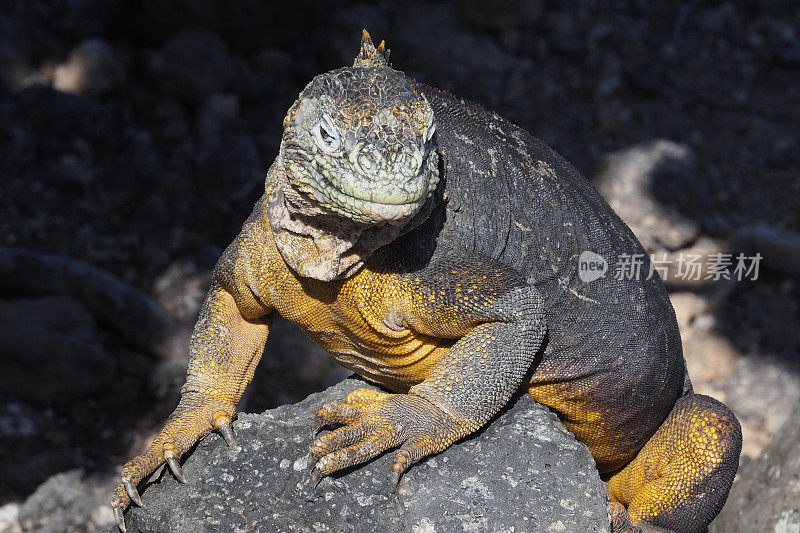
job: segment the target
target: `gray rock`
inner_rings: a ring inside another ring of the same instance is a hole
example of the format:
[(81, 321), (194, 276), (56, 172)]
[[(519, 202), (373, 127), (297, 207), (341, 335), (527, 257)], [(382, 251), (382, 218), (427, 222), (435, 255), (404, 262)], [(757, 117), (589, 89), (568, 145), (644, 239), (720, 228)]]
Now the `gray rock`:
[(736, 231), (732, 237), (733, 249), (745, 251), (753, 255), (758, 252), (763, 255), (765, 264), (769, 264), (770, 268), (794, 275), (800, 274), (800, 233), (786, 229), (774, 227), (764, 223), (758, 223), (743, 227)]
[(16, 503), (8, 503), (0, 507), (0, 530), (4, 533), (21, 533), (22, 530), (18, 520), (19, 516), (19, 511), (20, 505)]
[(220, 438), (212, 436), (202, 441), (183, 464), (189, 483), (180, 486), (169, 473), (143, 491), (146, 508), (134, 508), (127, 514), (128, 532), (250, 531), (608, 531), (607, 495), (588, 450), (569, 433), (552, 413), (525, 395), (479, 434), (412, 468), (402, 480), (395, 495), (390, 493), (391, 452), (366, 465), (336, 477), (324, 479), (315, 491), (310, 488), (306, 471), (313, 413), (323, 402), (342, 400), (349, 391), (367, 385), (358, 379), (348, 379), (295, 405), (283, 406), (260, 415), (242, 414), (234, 426), (241, 449), (229, 451)]
[(239, 116), (240, 108), (240, 97), (236, 94), (217, 94), (212, 96), (206, 101), (204, 111), (208, 113), (220, 122), (232, 122)]
[(117, 482), (116, 476), (86, 476), (82, 470), (71, 470), (53, 476), (39, 486), (36, 490), (17, 510), (17, 531), (42, 533), (83, 532), (97, 531), (114, 527), (114, 517), (107, 502), (109, 493)]
[[(18, 248), (0, 247), (0, 295), (19, 296), (59, 296), (74, 300), (87, 309), (99, 323), (115, 331), (130, 344), (163, 357), (186, 354), (186, 340), (172, 320), (148, 295), (109, 272), (90, 264), (61, 255)], [(61, 319), (43, 306), (35, 312), (48, 313), (51, 327), (68, 335), (75, 326), (64, 320), (65, 325), (59, 325)], [(17, 340), (12, 327), (10, 339), (18, 344), (24, 354), (26, 349), (25, 336)], [(8, 320), (16, 320), (12, 303)], [(103, 380), (96, 372), (92, 379), (96, 381)]]
[(795, 416), (790, 418), (773, 438), (772, 442), (761, 454), (758, 458), (740, 470), (725, 507), (710, 528), (711, 533), (727, 533), (763, 531), (773, 531), (777, 533), (800, 533), (800, 463), (800, 418), (795, 410)]
[(644, 245), (650, 250), (661, 247), (671, 250), (683, 248), (697, 238), (701, 227), (698, 221), (686, 213), (687, 198), (701, 195), (695, 189), (698, 181), (696, 158), (688, 146), (661, 139), (641, 144), (607, 155), (593, 181), (608, 203), (631, 228)]
[(74, 154), (64, 154), (55, 161), (51, 166), (53, 182), (63, 187), (74, 186), (85, 186), (91, 183), (96, 177), (96, 173), (93, 168), (78, 156)]
[(202, 140), (199, 150), (197, 180), (207, 194), (217, 192), (218, 198), (233, 201), (252, 197), (253, 193), (264, 187), (263, 159), (258, 152), (257, 144), (254, 137), (246, 134), (229, 132), (231, 133), (210, 135)]

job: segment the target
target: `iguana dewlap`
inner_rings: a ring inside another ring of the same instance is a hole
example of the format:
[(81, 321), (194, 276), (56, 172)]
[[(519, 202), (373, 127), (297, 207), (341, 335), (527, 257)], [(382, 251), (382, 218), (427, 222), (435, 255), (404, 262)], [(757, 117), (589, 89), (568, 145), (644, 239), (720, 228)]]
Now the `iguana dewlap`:
[[(341, 427), (317, 438), (311, 449), (316, 479), (393, 449), (396, 480), (413, 463), (442, 450), (486, 424), (521, 387), (553, 410), (590, 450), (607, 485), (614, 531), (704, 531), (723, 505), (737, 469), (741, 443), (741, 428), (729, 409), (712, 398), (691, 393), (675, 316), (665, 289), (636, 238), (585, 179), (542, 141), (477, 105), (416, 82), (388, 65), (383, 43), (376, 49), (366, 33), (354, 65), (316, 76), (287, 113), (279, 156), (268, 171), (265, 193), (235, 239), (220, 258), (191, 341), (189, 369), (179, 405), (147, 451), (126, 464), (112, 503), (119, 526), (124, 529), (123, 511), (131, 501), (142, 502), (135, 486), (165, 462), (181, 480), (180, 456), (198, 440), (216, 429), (234, 446), (230, 422), (262, 354), (274, 311), (297, 324), (344, 366), (394, 392), (384, 393), (361, 389), (317, 412), (318, 423)], [(611, 262), (621, 255), (641, 255), (643, 275), (629, 279), (606, 276), (587, 282), (578, 277), (578, 255), (589, 250)]]

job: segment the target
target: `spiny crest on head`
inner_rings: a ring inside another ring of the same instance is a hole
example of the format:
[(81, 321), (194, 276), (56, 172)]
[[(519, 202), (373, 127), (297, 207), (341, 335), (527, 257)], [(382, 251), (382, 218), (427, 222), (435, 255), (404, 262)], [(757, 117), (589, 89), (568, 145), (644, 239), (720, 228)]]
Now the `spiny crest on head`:
[(354, 61), (353, 67), (386, 67), (390, 66), (388, 61), (390, 50), (385, 48), (385, 42), (382, 40), (376, 49), (369, 34), (365, 28), (362, 34), (360, 50)]

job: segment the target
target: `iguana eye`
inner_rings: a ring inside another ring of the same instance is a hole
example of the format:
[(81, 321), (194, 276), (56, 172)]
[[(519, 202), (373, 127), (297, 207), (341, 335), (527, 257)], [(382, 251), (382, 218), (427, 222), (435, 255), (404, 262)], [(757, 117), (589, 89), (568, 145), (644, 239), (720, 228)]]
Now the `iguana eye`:
[(327, 115), (323, 115), (317, 125), (314, 131), (315, 139), (322, 150), (329, 153), (338, 149), (341, 142), (339, 132), (332, 124), (332, 122)]

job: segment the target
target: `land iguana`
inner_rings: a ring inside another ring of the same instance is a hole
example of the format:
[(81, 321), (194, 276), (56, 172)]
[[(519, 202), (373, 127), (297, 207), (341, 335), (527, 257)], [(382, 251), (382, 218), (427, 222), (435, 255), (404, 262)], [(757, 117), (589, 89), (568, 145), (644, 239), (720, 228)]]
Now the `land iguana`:
[(411, 465), (480, 430), (521, 389), (556, 412), (569, 430), (588, 447), (608, 488), (613, 531), (704, 531), (723, 505), (737, 469), (742, 433), (734, 413), (715, 399), (691, 392), (674, 311), (659, 276), (604, 276), (585, 282), (579, 274), (578, 255), (587, 250), (610, 261), (622, 254), (641, 254), (646, 272), (651, 264), (636, 237), (578, 171), (539, 139), (480, 106), (418, 82), (390, 67), (384, 42), (376, 48), (365, 30), (355, 64), (314, 77), (287, 112), (278, 156), (268, 171), (264, 195), (218, 262), (190, 343), (190, 360), (180, 402), (148, 449), (125, 465), (111, 503), (120, 529), (125, 529), (123, 512), (131, 502), (142, 505), (136, 486), (165, 462), (180, 481), (185, 479), (178, 459), (196, 442), (214, 430), (235, 447), (231, 424), (237, 405), (260, 360), (275, 311), (296, 324), (345, 367), (393, 392), (360, 389), (316, 412), (317, 424), (339, 427), (316, 438), (311, 448), (314, 481), (397, 447), (392, 468), (395, 484)]

